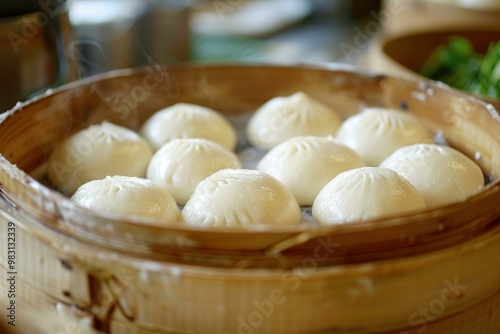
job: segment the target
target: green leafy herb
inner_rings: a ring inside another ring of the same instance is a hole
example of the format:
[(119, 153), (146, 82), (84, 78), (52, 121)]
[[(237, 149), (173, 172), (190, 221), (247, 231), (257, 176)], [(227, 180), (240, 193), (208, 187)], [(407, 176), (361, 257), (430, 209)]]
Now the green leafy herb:
[(466, 39), (461, 37), (451, 37), (448, 44), (437, 47), (423, 65), (419, 73), (434, 80), (441, 81), (458, 89), (480, 96), (495, 99), (500, 99), (500, 41), (495, 43), (491, 43), (485, 55), (484, 56), (477, 53), (470, 42)]

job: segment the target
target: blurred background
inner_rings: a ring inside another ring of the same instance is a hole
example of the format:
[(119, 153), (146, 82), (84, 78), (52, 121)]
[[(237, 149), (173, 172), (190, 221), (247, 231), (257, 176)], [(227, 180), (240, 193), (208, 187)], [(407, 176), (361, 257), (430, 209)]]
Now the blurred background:
[(297, 0), (18, 0), (0, 2), (0, 68), (2, 75), (0, 81), (0, 108), (1, 112), (34, 95), (67, 82), (116, 69), (156, 64), (186, 62), (248, 62), (289, 64), (319, 62), (339, 62), (368, 66), (366, 51), (374, 39), (382, 32), (386, 35), (419, 29), (426, 29), (455, 24), (489, 24), (500, 29), (500, 1), (494, 0)]
[(85, 64), (92, 73), (115, 68), (145, 65), (151, 62), (168, 63), (183, 61), (224, 62), (246, 61), (288, 63), (307, 61), (334, 61), (342, 58), (337, 45), (351, 33), (356, 20), (373, 10), (377, 11), (381, 3), (376, 0), (350, 1), (318, 0), (128, 0), (69, 0), (69, 17), (74, 29), (75, 40), (82, 44), (76, 46), (84, 58), (91, 61)]
[(2, 112), (12, 107), (18, 101), (22, 101), (47, 89), (74, 80), (115, 69), (141, 66), (154, 63), (201, 62), (257, 62), (290, 63), (316, 61), (340, 61), (355, 62), (355, 55), (345, 58), (338, 46), (341, 41), (349, 39), (358, 20), (379, 9), (381, 1), (375, 0), (351, 1), (335, 0), (85, 0), (18, 0), (0, 3), (0, 68), (2, 75), (0, 81), (0, 108)]

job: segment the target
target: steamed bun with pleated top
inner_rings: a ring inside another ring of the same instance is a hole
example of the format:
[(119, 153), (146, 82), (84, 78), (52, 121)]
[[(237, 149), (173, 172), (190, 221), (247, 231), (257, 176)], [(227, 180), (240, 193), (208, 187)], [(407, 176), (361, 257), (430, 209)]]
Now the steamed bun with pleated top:
[(174, 139), (181, 138), (202, 138), (216, 142), (230, 150), (235, 148), (237, 140), (236, 132), (226, 118), (214, 110), (202, 106), (186, 103), (178, 103), (174, 105), (160, 110), (153, 114), (143, 125), (140, 131), (142, 135), (151, 145), (156, 151), (164, 144)]
[(357, 152), (369, 166), (377, 166), (387, 157), (397, 149), (404, 146), (420, 143), (433, 143), (433, 139), (432, 134), (423, 123), (413, 116), (407, 113), (398, 110), (382, 108), (367, 108), (361, 112), (350, 117), (343, 122), (339, 128), (336, 137), (343, 143)]
[(341, 173), (326, 185), (320, 192), (313, 203), (312, 212), (313, 217), (319, 224), (334, 224), (365, 220), (412, 212), (426, 208), (424, 200), (415, 187), (393, 170), (379, 167), (363, 167)]
[(188, 225), (199, 226), (249, 227), (259, 225), (288, 226), (297, 226), (301, 220), (301, 210), (292, 193), (280, 182), (271, 176), (255, 170), (241, 169), (224, 169), (213, 174), (200, 183), (191, 197), (182, 210), (182, 216)]
[(81, 185), (92, 180), (101, 179), (109, 175), (118, 175), (142, 177), (146, 176), (146, 170), (153, 153), (152, 149), (144, 139), (132, 130), (107, 122), (96, 125), (92, 125), (85, 129), (79, 131), (66, 139), (54, 149), (48, 160), (48, 177), (55, 187), (69, 195), (73, 194)]
[(120, 176), (109, 176), (103, 179), (91, 181), (79, 187), (71, 199), (76, 204), (83, 207), (96, 210), (124, 215), (129, 215), (160, 219), (166, 222), (176, 222), (181, 221), (180, 213), (175, 201), (166, 189), (146, 179), (134, 177)]
[(185, 204), (194, 191), (198, 183), (218, 170), (230, 168), (241, 168), (241, 164), (236, 154), (219, 144), (205, 139), (193, 138), (188, 138), (184, 139), (175, 139), (163, 145), (153, 156), (148, 167), (147, 174), (147, 178), (165, 187), (173, 196), (177, 203), (181, 205)]
[(290, 96), (284, 97), (276, 97), (270, 100), (260, 107), (252, 116), (247, 126), (247, 135), (251, 144), (262, 149), (268, 150), (289, 139), (298, 136), (319, 136), (334, 135), (341, 122), (340, 118), (335, 111), (320, 102), (315, 100), (308, 95), (302, 92), (298, 92)]
[(340, 173), (348, 170), (365, 166), (364, 162), (358, 154), (332, 137), (301, 136), (290, 139), (270, 150), (260, 161), (257, 166), (257, 169), (277, 178), (280, 181), (293, 193), (300, 205), (306, 206), (312, 204), (319, 191), (331, 180)]
[(484, 186), (484, 176), (479, 166), (472, 160), (460, 152), (450, 147), (431, 144), (417, 144), (400, 148), (381, 163), (381, 167), (389, 168), (397, 172), (417, 188), (417, 189), (423, 197), (428, 207), (436, 207), (463, 201), (480, 191)]

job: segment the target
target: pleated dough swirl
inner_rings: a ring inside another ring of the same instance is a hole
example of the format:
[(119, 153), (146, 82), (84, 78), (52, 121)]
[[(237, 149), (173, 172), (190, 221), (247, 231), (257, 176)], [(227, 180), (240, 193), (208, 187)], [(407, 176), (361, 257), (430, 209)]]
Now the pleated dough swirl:
[(301, 210), (292, 193), (280, 182), (271, 176), (255, 170), (241, 169), (224, 169), (213, 174), (199, 184), (182, 211), (182, 215), (187, 224), (198, 226), (248, 227), (258, 225), (289, 226), (299, 225), (301, 218)]
[(401, 176), (391, 169), (376, 167), (365, 167), (347, 171), (340, 174), (326, 185), (320, 192), (313, 203), (312, 213), (315, 220), (321, 224), (333, 224), (365, 220), (393, 215), (398, 215), (426, 208), (423, 198), (413, 186)]

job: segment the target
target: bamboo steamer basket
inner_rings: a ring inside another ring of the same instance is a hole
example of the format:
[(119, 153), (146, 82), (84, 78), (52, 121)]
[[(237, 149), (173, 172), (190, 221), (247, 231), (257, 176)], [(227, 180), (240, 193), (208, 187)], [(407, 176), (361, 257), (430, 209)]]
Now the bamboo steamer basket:
[[(469, 27), (456, 24), (452, 26), (440, 27), (429, 26), (421, 29), (397, 34), (393, 32), (387, 31), (374, 39), (362, 59), (362, 66), (370, 70), (391, 75), (406, 76), (420, 79), (425, 78), (417, 72), (436, 48), (441, 45), (445, 45), (451, 36), (460, 36), (465, 38), (470, 41), (476, 51), (480, 54), (485, 54), (490, 44), (500, 40), (500, 13), (497, 26), (477, 26)], [(480, 97), (485, 101), (493, 105), (498, 110), (500, 110), (500, 99), (484, 98)]]
[[(332, 65), (327, 67), (301, 66), (224, 65), (163, 67), (155, 65), (140, 69), (116, 71), (70, 84), (18, 105), (0, 117), (0, 206), (1, 246), (7, 243), (6, 224), (10, 221), (16, 224), (18, 323), (37, 316), (32, 333), (69, 333), (72, 328), (81, 332), (134, 333), (421, 333), (497, 333), (500, 329), (500, 115), (491, 105), (436, 83), (369, 74), (351, 67)], [(291, 228), (249, 229), (196, 228), (173, 224), (160, 227), (149, 222), (101, 214), (74, 206), (69, 199), (43, 184), (44, 163), (55, 146), (63, 139), (78, 129), (106, 120), (136, 129), (156, 110), (180, 101), (201, 104), (218, 110), (235, 123), (241, 122), (261, 104), (275, 96), (290, 94), (300, 90), (335, 108), (346, 118), (367, 106), (384, 106), (404, 109), (420, 118), (453, 146), (477, 161), (489, 182), (484, 191), (464, 202), (412, 214), (344, 225), (323, 227), (307, 225)], [(2, 277), (7, 276), (6, 251), (0, 252), (0, 270)], [(0, 304), (7, 305), (6, 292), (1, 291)]]
[(383, 0), (379, 14), (380, 22), (383, 26), (384, 32), (393, 35), (399, 35), (405, 33), (436, 29), (436, 30), (445, 29), (459, 25), (463, 28), (467, 28), (488, 27), (492, 28), (499, 27), (500, 17), (500, 6), (497, 0), (482, 0), (478, 1), (458, 0), (414, 0), (410, 1), (392, 0)]

